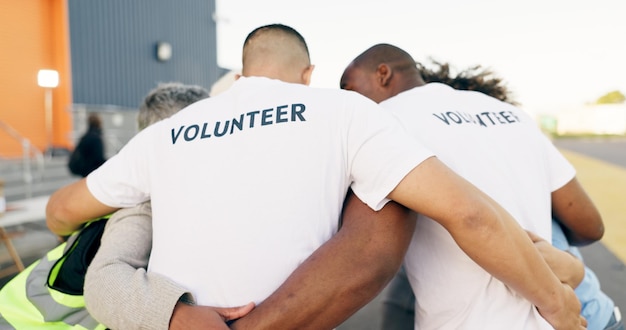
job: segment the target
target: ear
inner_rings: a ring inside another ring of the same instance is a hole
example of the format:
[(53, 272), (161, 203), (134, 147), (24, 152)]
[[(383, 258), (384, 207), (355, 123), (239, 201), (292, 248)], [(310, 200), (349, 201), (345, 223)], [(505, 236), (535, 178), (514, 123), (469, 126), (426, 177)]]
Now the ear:
[(311, 65), (309, 66), (303, 70), (301, 78), (304, 85), (310, 85), (310, 84), (312, 73), (315, 67), (314, 65)]
[(388, 85), (393, 75), (393, 72), (390, 66), (384, 63), (380, 63), (376, 69), (376, 73), (377, 81), (381, 87), (382, 85), (383, 87)]

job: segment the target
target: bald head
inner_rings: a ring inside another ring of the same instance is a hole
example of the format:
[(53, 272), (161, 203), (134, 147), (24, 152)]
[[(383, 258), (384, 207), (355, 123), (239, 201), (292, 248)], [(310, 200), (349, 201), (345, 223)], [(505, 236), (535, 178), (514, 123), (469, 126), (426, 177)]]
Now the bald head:
[(417, 68), (414, 59), (405, 51), (395, 46), (388, 44), (378, 44), (371, 47), (362, 53), (353, 60), (354, 64), (367, 70), (375, 71), (378, 65), (382, 63), (386, 63), (394, 67), (392, 68), (406, 70), (410, 68)]
[(343, 89), (353, 90), (362, 94), (378, 103), (409, 89), (423, 85), (424, 82), (416, 66), (414, 59), (405, 51), (395, 46), (387, 44), (378, 44), (368, 49), (354, 59), (345, 70), (341, 78), (340, 87)]
[(313, 67), (310, 62), (309, 52), (304, 38), (295, 30), (288, 26), (280, 24), (272, 24), (257, 28), (248, 35), (243, 45), (242, 70), (242, 76), (262, 76), (293, 83), (309, 84)]

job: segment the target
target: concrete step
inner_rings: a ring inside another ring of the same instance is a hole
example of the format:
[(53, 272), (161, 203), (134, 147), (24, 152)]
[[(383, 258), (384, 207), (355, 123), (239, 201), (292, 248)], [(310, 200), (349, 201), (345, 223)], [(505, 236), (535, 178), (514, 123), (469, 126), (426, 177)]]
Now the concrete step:
[[(68, 156), (45, 157), (39, 162), (33, 159), (30, 165), (31, 169), (30, 178), (25, 176), (24, 163), (23, 159), (0, 159), (0, 179), (4, 181), (4, 193), (6, 201), (9, 202), (21, 199), (46, 195), (50, 194), (61, 187), (75, 181), (80, 178), (71, 174), (67, 167)], [(26, 183), (30, 181), (30, 184)]]
[(57, 178), (53, 180), (48, 180), (40, 182), (34, 182), (30, 187), (26, 185), (13, 186), (5, 189), (5, 192), (7, 203), (31, 197), (37, 197), (51, 194), (60, 188), (79, 179), (78, 177), (64, 177), (60, 178)]

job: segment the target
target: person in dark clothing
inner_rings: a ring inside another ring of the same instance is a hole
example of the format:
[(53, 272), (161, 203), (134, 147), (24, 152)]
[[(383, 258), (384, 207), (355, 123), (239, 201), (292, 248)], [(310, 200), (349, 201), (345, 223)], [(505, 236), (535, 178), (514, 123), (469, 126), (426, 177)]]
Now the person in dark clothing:
[(91, 172), (97, 168), (106, 161), (105, 156), (104, 144), (102, 136), (102, 123), (100, 118), (97, 114), (93, 113), (88, 116), (88, 130), (81, 138), (78, 144), (72, 153), (68, 165), (71, 173), (85, 177)]

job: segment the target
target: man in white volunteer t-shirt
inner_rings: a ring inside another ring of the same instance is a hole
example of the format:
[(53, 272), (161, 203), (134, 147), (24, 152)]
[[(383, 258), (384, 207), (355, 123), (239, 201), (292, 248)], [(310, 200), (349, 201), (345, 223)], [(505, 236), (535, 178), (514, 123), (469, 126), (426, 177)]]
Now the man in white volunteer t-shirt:
[[(522, 227), (550, 241), (551, 235), (551, 216), (553, 211), (575, 228), (584, 225), (602, 224), (599, 214), (576, 180), (573, 168), (539, 130), (534, 121), (524, 112), (514, 106), (478, 92), (455, 90), (446, 85), (437, 83), (425, 84), (412, 57), (403, 50), (389, 44), (380, 44), (372, 47), (357, 57), (346, 69), (341, 79), (341, 88), (359, 92), (380, 104), (396, 117), (413, 136), (434, 151), (438, 158), (460, 175), (489, 195), (517, 219)], [(415, 316), (415, 329), (551, 329), (531, 303), (484, 270), (462, 250), (444, 227), (424, 214), (419, 214), (413, 239), (405, 258), (406, 273), (416, 297)]]
[(437, 220), (456, 240), (461, 248), (479, 264), (536, 305), (541, 313), (559, 329), (580, 326), (578, 315), (580, 307), (571, 289), (560, 284), (518, 224), (502, 207), (441, 163), (430, 151), (406, 134), (397, 121), (371, 101), (355, 93), (336, 90), (311, 88), (307, 86), (312, 69), (304, 40), (295, 30), (280, 24), (259, 27), (249, 35), (244, 45), (242, 77), (226, 92), (193, 105), (174, 116), (140, 132), (116, 155), (86, 179), (62, 188), (51, 196), (47, 208), (47, 224), (56, 234), (68, 234), (88, 219), (151, 199), (153, 208), (153, 247), (149, 269), (168, 276), (189, 289), (200, 304), (221, 307), (242, 305), (252, 301), (259, 303), (271, 294), (297, 266), (336, 232), (343, 201), (348, 188), (375, 211), (391, 200)]

